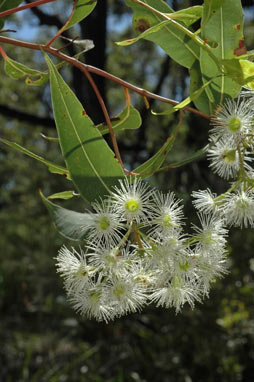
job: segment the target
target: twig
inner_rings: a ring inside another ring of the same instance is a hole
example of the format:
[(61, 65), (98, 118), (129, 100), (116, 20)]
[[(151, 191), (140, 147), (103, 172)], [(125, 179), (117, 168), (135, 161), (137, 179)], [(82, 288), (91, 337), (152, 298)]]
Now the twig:
[[(90, 72), (94, 73), (98, 75), (106, 78), (114, 82), (139, 94), (143, 97), (151, 98), (162, 102), (170, 104), (174, 106), (179, 104), (179, 102), (172, 100), (168, 98), (157, 95), (144, 89), (131, 84), (101, 69), (82, 63), (74, 58), (68, 56), (51, 47), (47, 47), (46, 45), (42, 45), (31, 43), (26, 42), (6, 37), (0, 36), (0, 42), (22, 47), (34, 50), (40, 50), (42, 49), (51, 54), (57, 57), (61, 60), (65, 61), (75, 66), (81, 70), (84, 68)], [(193, 108), (187, 106), (182, 109), (189, 111), (194, 114), (198, 115), (206, 119), (210, 120), (210, 116), (199, 111)]]
[(34, 7), (48, 3), (53, 2), (58, 0), (38, 0), (38, 1), (14, 8), (1, 12), (0, 13), (0, 18), (13, 14), (20, 11)]
[(69, 23), (76, 9), (77, 1), (78, 0), (73, 0), (73, 8), (71, 13), (67, 21), (66, 22), (53, 38), (45, 45), (48, 47), (58, 38), (65, 29)]
[(99, 102), (105, 118), (109, 131), (112, 143), (116, 157), (123, 168), (125, 168), (124, 167), (120, 154), (116, 138), (114, 133), (109, 115), (106, 106), (96, 85), (92, 77), (88, 71), (84, 66), (81, 70), (85, 74), (93, 89), (96, 95)]

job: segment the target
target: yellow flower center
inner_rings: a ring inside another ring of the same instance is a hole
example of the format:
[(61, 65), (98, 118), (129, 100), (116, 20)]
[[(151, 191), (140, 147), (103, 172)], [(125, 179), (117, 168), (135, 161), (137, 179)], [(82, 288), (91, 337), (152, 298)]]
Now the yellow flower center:
[(235, 117), (233, 118), (231, 118), (228, 124), (228, 129), (232, 132), (236, 132), (240, 130), (241, 126), (241, 120), (239, 118)]
[(163, 218), (163, 222), (164, 226), (169, 227), (172, 225), (172, 220), (170, 216), (169, 215), (165, 215)]
[(137, 200), (133, 199), (129, 200), (125, 203), (125, 209), (127, 212), (134, 213), (138, 211), (140, 207), (139, 202)]
[(110, 219), (109, 221), (108, 217), (104, 216), (103, 217), (102, 216), (98, 222), (98, 225), (101, 230), (107, 230), (110, 225)]
[(232, 149), (225, 151), (222, 156), (225, 161), (228, 162), (234, 162), (236, 158), (236, 150)]

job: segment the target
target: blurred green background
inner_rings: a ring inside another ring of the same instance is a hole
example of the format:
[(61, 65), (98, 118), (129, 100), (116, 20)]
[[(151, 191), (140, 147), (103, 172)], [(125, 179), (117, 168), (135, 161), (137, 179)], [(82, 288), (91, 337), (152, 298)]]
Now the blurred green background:
[[(55, 271), (54, 257), (62, 244), (73, 245), (56, 232), (40, 199), (38, 189), (42, 189), (45, 195), (74, 188), (65, 178), (49, 173), (43, 165), (0, 144), (0, 151), (0, 382), (200, 382), (254, 382), (254, 280), (254, 239), (253, 230), (231, 229), (229, 238), (230, 274), (214, 283), (210, 297), (192, 311), (187, 305), (178, 316), (174, 311), (149, 307), (140, 314), (133, 314), (108, 324), (90, 321), (75, 314), (66, 300), (61, 280)], [(99, 0), (96, 9), (79, 27), (66, 33), (66, 37), (88, 38), (94, 40), (95, 48), (84, 55), (82, 61), (104, 69), (134, 84), (173, 99), (181, 100), (187, 96), (189, 79), (187, 70), (180, 67), (165, 56), (162, 50), (149, 42), (141, 40), (136, 44), (123, 48), (116, 46), (114, 42), (133, 36), (130, 11), (121, 0)], [(39, 135), (56, 136), (50, 101), (49, 87), (28, 87), (21, 81), (13, 81), (5, 75), (1, 61), (0, 124), (1, 137), (12, 140), (45, 157), (61, 164), (62, 160), (58, 144), (44, 139)], [(156, 117), (147, 110), (141, 97), (131, 93), (132, 102), (142, 115), (143, 123), (139, 130), (118, 134), (119, 146), (125, 162), (132, 169), (157, 151), (178, 121), (178, 116)], [(210, 172), (206, 158), (198, 162), (152, 177), (151, 183), (166, 191), (173, 190), (185, 203), (185, 215), (194, 223), (196, 218), (189, 195), (193, 190), (209, 188), (218, 193), (226, 190), (227, 184)], [(30, 11), (22, 12), (12, 17), (5, 27), (17, 30), (9, 36), (30, 41), (44, 42), (50, 39), (69, 14), (71, 1), (59, 1)], [(209, 125), (205, 120), (185, 112), (175, 149), (169, 155), (168, 164), (206, 145)], [(100, 109), (84, 77), (75, 68), (65, 68), (61, 73), (70, 84), (96, 124), (104, 119)], [(94, 76), (112, 116), (117, 115), (125, 105), (122, 87)], [(41, 53), (5, 45), (5, 50), (10, 57), (32, 67), (46, 69)], [(249, 50), (254, 47), (254, 1), (243, 1), (245, 17), (245, 42)], [(83, 212), (87, 207), (82, 200), (76, 198), (61, 205)], [(183, 0), (167, 1), (175, 10), (203, 2)], [(151, 108), (162, 111), (166, 106), (151, 101)], [(76, 54), (76, 47), (71, 45), (65, 51), (69, 54)]]

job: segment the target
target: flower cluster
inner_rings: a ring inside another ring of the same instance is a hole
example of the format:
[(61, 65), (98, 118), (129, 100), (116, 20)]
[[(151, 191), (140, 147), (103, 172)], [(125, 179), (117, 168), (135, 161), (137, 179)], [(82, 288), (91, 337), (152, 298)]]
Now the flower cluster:
[(254, 121), (253, 117), (254, 99), (252, 91), (246, 90), (240, 94), (239, 98), (229, 100), (218, 110), (211, 120), (213, 127), (210, 133), (210, 148), (207, 154), (210, 164), (211, 169), (221, 177), (227, 180), (232, 180), (230, 187), (224, 194), (218, 196), (209, 190), (193, 192), (194, 204), (198, 211), (209, 216), (212, 213), (224, 221), (227, 226), (234, 226), (243, 227), (254, 226), (254, 192), (253, 187), (254, 171), (252, 166), (253, 160), (254, 138)]
[(254, 147), (254, 131), (253, 116), (254, 98), (252, 92), (244, 92), (235, 100), (228, 100), (216, 113), (211, 120), (213, 126), (210, 133), (210, 147), (208, 154), (211, 169), (225, 180), (233, 180), (228, 190), (223, 194), (218, 196), (208, 189), (193, 192), (193, 203), (198, 212), (200, 227), (193, 225), (193, 235), (186, 234), (183, 229), (184, 224), (183, 207), (173, 193), (164, 194), (149, 187), (147, 183), (140, 180), (127, 178), (123, 180), (105, 200), (96, 201), (92, 205), (94, 212), (87, 215), (82, 229), (87, 238), (85, 251), (70, 250), (65, 247), (61, 248), (57, 257), (57, 270), (63, 276), (65, 288), (69, 299), (76, 310), (87, 317), (106, 322), (131, 312), (139, 311), (150, 303), (167, 308), (173, 307), (178, 313), (186, 302), (192, 307), (196, 301), (202, 301), (203, 297), (208, 296), (211, 284), (215, 279), (227, 273), (227, 254), (226, 247), (227, 227), (234, 226), (245, 227), (254, 225), (254, 171), (252, 167), (252, 154)]
[(62, 247), (57, 257), (57, 270), (63, 276), (65, 288), (69, 299), (76, 310), (89, 318), (94, 318), (99, 321), (108, 321), (129, 313), (139, 311), (150, 302), (166, 308), (173, 307), (177, 313), (186, 302), (193, 308), (195, 301), (201, 301), (203, 297), (208, 295), (211, 283), (216, 277), (220, 277), (227, 272), (226, 248), (226, 241), (227, 231), (222, 222), (213, 212), (209, 215), (199, 214), (201, 227), (193, 226), (194, 231), (193, 235), (186, 235), (183, 230), (184, 220), (182, 202), (176, 199), (173, 193), (165, 195), (158, 191), (150, 188), (147, 183), (136, 179), (130, 183), (126, 177), (105, 201), (98, 201), (93, 204), (94, 212), (89, 214), (89, 218), (83, 228), (87, 235), (87, 241), (85, 251)]

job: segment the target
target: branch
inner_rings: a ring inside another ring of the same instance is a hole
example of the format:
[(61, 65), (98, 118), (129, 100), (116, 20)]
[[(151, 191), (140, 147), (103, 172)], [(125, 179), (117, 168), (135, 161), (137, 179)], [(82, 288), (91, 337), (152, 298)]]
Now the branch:
[[(172, 100), (168, 98), (157, 95), (146, 90), (135, 86), (101, 69), (80, 62), (74, 58), (68, 56), (51, 47), (44, 45), (35, 44), (9, 38), (0, 36), (0, 42), (22, 47), (34, 50), (43, 50), (64, 61), (69, 63), (78, 68), (82, 71), (86, 70), (108, 79), (139, 94), (143, 97), (154, 99), (162, 102), (170, 104), (174, 106), (179, 104), (179, 102)], [(191, 107), (186, 107), (182, 110), (187, 110), (204, 118), (210, 120), (211, 117)]]
[[(64, 24), (61, 21), (56, 15), (53, 15), (47, 14), (42, 11), (39, 8), (35, 7), (30, 9), (33, 14), (39, 19), (40, 25), (56, 26), (58, 30), (62, 29)], [(76, 52), (73, 46), (73, 44), (69, 44), (66, 48), (71, 56), (75, 55)], [(70, 38), (72, 38), (71, 37), (68, 30), (67, 30), (62, 33), (64, 37)], [(27, 4), (31, 4), (31, 0), (26, 0)]]
[(24, 10), (41, 5), (52, 2), (57, 1), (55, 0), (39, 0), (32, 3), (27, 4), (23, 6), (21, 6), (14, 8), (1, 12), (0, 13), (0, 18), (13, 14), (20, 11)]

